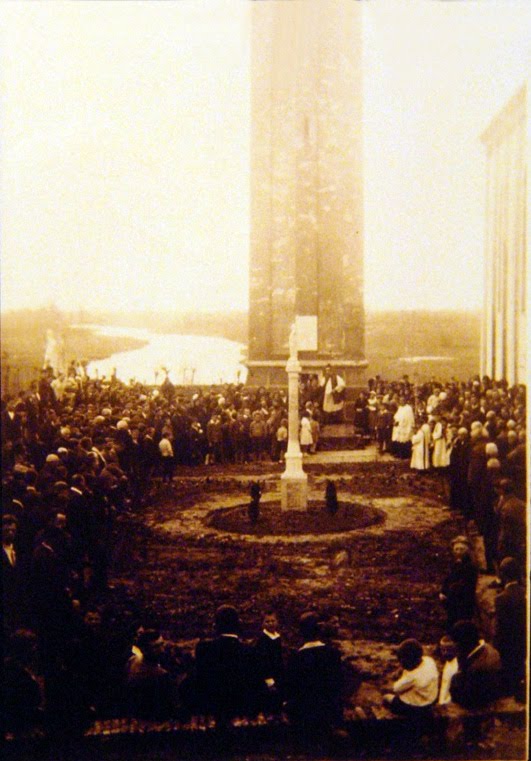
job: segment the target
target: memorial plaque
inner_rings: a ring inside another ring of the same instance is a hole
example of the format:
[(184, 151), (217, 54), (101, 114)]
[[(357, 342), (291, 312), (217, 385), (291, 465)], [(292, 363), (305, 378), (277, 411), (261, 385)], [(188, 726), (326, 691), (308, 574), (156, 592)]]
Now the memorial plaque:
[(302, 471), (301, 477), (295, 476), (295, 477), (285, 473), (281, 478), (281, 504), (282, 510), (307, 510), (307, 479), (306, 474)]
[(318, 320), (317, 315), (305, 315), (303, 316), (297, 315), (296, 318), (297, 342), (299, 351), (318, 351)]

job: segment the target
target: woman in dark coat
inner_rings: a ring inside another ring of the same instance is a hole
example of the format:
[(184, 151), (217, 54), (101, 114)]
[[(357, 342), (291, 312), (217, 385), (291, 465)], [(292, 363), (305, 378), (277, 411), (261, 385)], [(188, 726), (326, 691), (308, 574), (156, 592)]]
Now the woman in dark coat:
[(457, 621), (471, 619), (475, 613), (476, 603), (475, 593), (478, 575), (477, 570), (471, 558), (469, 540), (464, 536), (458, 536), (452, 541), (451, 545), (454, 561), (450, 570), (442, 585), (439, 597), (446, 610), (448, 631)]

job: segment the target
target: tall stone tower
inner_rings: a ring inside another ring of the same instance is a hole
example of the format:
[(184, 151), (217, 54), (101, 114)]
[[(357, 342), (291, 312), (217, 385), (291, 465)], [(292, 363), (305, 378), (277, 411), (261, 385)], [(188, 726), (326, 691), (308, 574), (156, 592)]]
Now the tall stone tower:
[(304, 372), (318, 372), (328, 363), (337, 368), (350, 386), (361, 383), (366, 362), (364, 358), (362, 115), (361, 38), (361, 4), (352, 0), (264, 0), (252, 3), (251, 247), (248, 382), (253, 385), (286, 384), (285, 368), (291, 323), (297, 322), (302, 367)]

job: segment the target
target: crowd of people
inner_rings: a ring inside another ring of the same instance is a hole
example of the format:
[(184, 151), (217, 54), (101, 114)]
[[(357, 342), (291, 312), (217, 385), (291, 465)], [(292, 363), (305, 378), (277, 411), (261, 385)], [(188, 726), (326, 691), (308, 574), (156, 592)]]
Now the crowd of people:
[[(146, 504), (154, 480), (171, 481), (177, 465), (281, 461), (287, 444), (287, 400), (285, 390), (250, 389), (241, 384), (182, 392), (167, 380), (158, 388), (88, 377), (84, 368), (73, 363), (64, 376), (44, 370), (39, 381), (12, 398), (2, 399), (2, 495), (4, 632), (6, 636), (6, 722), (13, 732), (44, 720), (49, 730), (65, 732), (65, 721), (76, 732), (96, 716), (116, 715), (116, 711), (153, 718), (209, 712), (222, 723), (243, 712), (273, 714), (284, 711), (296, 725), (338, 727), (341, 723), (341, 658), (313, 612), (307, 612), (300, 621), (301, 647), (289, 655), (283, 652), (275, 613), (267, 613), (261, 635), (252, 646), (242, 641), (237, 611), (225, 605), (216, 616), (216, 638), (199, 643), (193, 660), (166, 647), (157, 629), (104, 607), (116, 514)], [(393, 384), (374, 378), (354, 402), (354, 426), (364, 440), (375, 439), (381, 451), (410, 460), (416, 470), (435, 468), (448, 473), (450, 505), (475, 524), (484, 538), (487, 568), (498, 574), (497, 623), (494, 644), (483, 641), (474, 622), (477, 573), (467, 536), (458, 537), (452, 547), (454, 562), (439, 594), (447, 616), (446, 652), (454, 652), (454, 674), (440, 676), (418, 642), (409, 640), (396, 651), (404, 671), (387, 700), (392, 710), (424, 709), (436, 703), (444, 683), (447, 697), (470, 707), (503, 692), (521, 696), (525, 667), (525, 590), (522, 584), (526, 553), (525, 388), (477, 378), (467, 382), (412, 384), (407, 377)], [(343, 415), (345, 385), (340, 377), (328, 367), (322, 380), (310, 375), (300, 383), (301, 447), (310, 453), (318, 447), (320, 426)]]
[(472, 522), (484, 541), (486, 570), (495, 573), (504, 557), (515, 557), (523, 573), (526, 554), (526, 389), (522, 384), (509, 388), (505, 381), (495, 382), (486, 377), (473, 379), (467, 383), (451, 382), (444, 384), (435, 381), (414, 387), (406, 377), (397, 383), (387, 384), (377, 378), (370, 381), (368, 396), (361, 394), (356, 405), (359, 426), (377, 441), (382, 452), (388, 451), (410, 461), (411, 468), (417, 472), (428, 471), (439, 472), (447, 477), (450, 508), (460, 512), (467, 521)]

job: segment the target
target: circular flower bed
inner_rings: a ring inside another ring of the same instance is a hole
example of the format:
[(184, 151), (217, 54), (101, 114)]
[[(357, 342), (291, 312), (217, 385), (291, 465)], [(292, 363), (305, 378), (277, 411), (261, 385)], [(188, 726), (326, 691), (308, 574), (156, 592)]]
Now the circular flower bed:
[(240, 505), (230, 508), (215, 509), (208, 514), (205, 521), (209, 527), (232, 533), (258, 536), (277, 535), (331, 534), (350, 531), (367, 527), (384, 521), (386, 515), (383, 511), (368, 505), (356, 503), (341, 502), (334, 516), (326, 511), (325, 501), (308, 501), (308, 511), (282, 510), (279, 501), (268, 502), (260, 505), (258, 520), (253, 525), (248, 514), (248, 505)]

